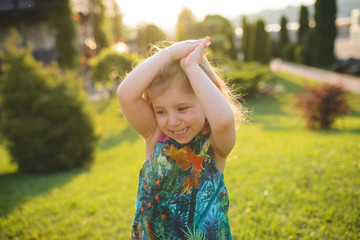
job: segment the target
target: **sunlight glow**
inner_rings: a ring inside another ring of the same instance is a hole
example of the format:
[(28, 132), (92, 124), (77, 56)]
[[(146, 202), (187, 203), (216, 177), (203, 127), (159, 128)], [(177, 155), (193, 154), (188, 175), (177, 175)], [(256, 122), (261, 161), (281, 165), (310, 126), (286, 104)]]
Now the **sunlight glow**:
[(114, 47), (113, 45), (113, 49), (116, 51), (120, 53), (128, 53), (129, 51), (129, 47), (123, 42), (118, 42)]
[(229, 19), (233, 19), (243, 14), (248, 14), (258, 12), (265, 9), (279, 9), (291, 5), (295, 6), (300, 4), (307, 5), (314, 4), (315, 0), (279, 0), (275, 1), (261, 0), (253, 0), (249, 1), (241, 0), (234, 1), (230, 0), (214, 1), (216, 0), (170, 0), (155, 0), (151, 1), (147, 0), (116, 0), (119, 4), (120, 10), (124, 16), (123, 20), (125, 25), (131, 27), (135, 27), (139, 24), (144, 23), (152, 23), (165, 30), (170, 31), (175, 31), (175, 26), (176, 26), (179, 14), (184, 7), (191, 9), (199, 22), (208, 14), (219, 14)]

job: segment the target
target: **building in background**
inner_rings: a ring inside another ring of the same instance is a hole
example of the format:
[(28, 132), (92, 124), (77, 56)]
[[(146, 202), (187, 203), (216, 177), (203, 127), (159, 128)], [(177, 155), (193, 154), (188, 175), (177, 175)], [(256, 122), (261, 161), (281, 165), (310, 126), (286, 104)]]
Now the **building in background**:
[(355, 9), (351, 11), (351, 18), (350, 35), (350, 40), (351, 44), (355, 45), (360, 46), (360, 9)]
[[(46, 15), (46, 10), (39, 0), (0, 0), (0, 43), (3, 42), (12, 30), (17, 30), (23, 38), (23, 43), (25, 46), (31, 44), (33, 48), (33, 54), (36, 60), (42, 61), (47, 64), (57, 59), (57, 53), (55, 45), (55, 34), (50, 25)], [(79, 31), (78, 32), (77, 44), (81, 50), (83, 55), (88, 56), (95, 54), (96, 46), (93, 35), (93, 29), (92, 25), (94, 12), (90, 0), (71, 0), (71, 5), (73, 13), (73, 19), (77, 23)]]

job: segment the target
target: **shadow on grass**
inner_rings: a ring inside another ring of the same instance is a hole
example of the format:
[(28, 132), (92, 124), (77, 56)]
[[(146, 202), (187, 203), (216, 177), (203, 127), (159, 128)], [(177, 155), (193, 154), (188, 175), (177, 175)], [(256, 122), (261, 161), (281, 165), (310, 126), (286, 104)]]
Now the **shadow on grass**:
[(128, 125), (125, 129), (116, 134), (109, 137), (103, 140), (100, 144), (100, 149), (103, 150), (107, 150), (118, 145), (119, 144), (124, 141), (127, 141), (131, 143), (135, 142), (139, 138), (139, 134), (130, 126)]
[(89, 170), (88, 168), (81, 168), (72, 170), (55, 173), (47, 174), (27, 174), (18, 172), (12, 173), (0, 174), (0, 217), (6, 217), (12, 210), (16, 208), (23, 203), (32, 198), (37, 196), (46, 194), (53, 189), (61, 187), (75, 177)]

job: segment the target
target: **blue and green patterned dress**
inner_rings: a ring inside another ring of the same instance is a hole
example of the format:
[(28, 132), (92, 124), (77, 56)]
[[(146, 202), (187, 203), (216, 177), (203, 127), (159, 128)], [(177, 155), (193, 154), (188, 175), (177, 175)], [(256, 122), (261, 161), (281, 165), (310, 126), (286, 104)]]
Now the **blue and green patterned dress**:
[(162, 133), (156, 145), (152, 154), (144, 163), (140, 172), (135, 215), (132, 228), (131, 239), (200, 239), (216, 239), (223, 240), (232, 239), (228, 217), (229, 199), (226, 187), (223, 180), (223, 175), (219, 171), (214, 160), (213, 151), (208, 137), (198, 136), (187, 144), (180, 144)]

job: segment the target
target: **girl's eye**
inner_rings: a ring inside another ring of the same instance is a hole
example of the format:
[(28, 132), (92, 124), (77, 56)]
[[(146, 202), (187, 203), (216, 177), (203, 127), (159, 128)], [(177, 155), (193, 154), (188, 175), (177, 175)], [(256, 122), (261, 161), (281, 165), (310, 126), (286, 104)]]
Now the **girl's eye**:
[(179, 110), (177, 111), (183, 111), (189, 108), (187, 107), (181, 107), (177, 109)]
[(159, 110), (155, 112), (157, 113), (155, 114), (164, 114), (164, 111)]

